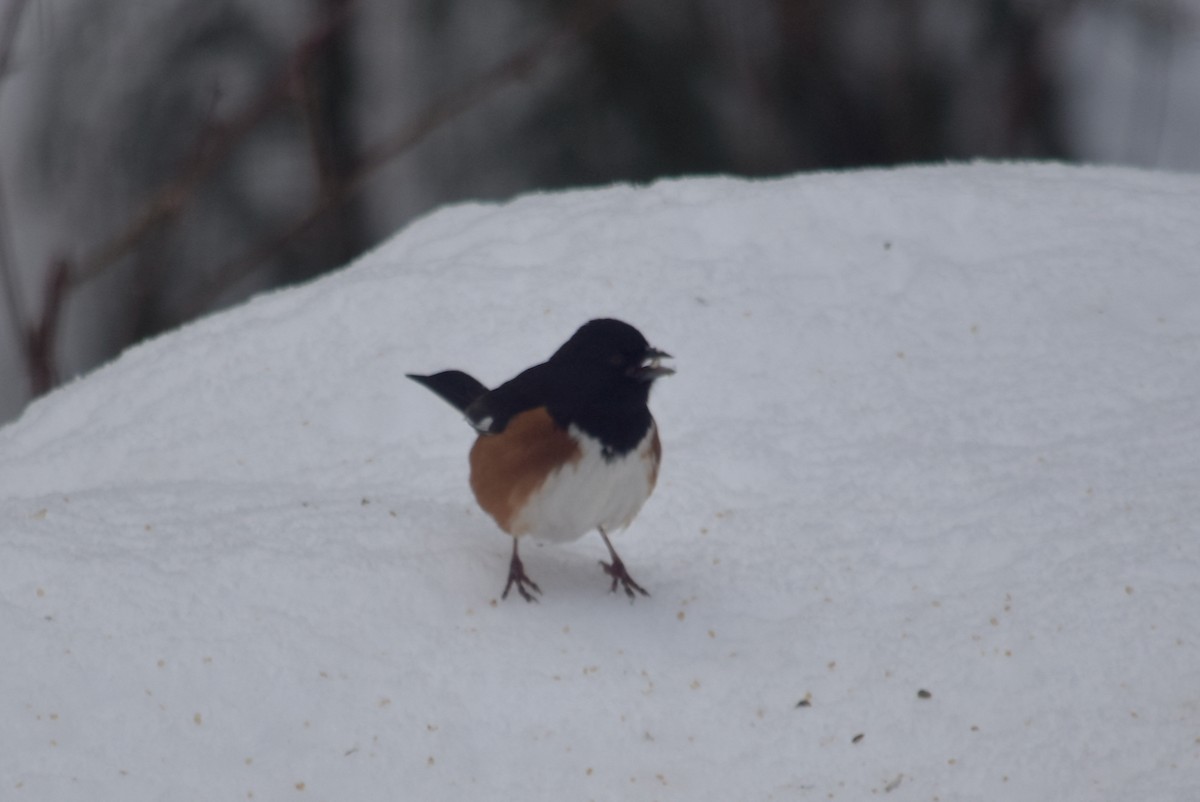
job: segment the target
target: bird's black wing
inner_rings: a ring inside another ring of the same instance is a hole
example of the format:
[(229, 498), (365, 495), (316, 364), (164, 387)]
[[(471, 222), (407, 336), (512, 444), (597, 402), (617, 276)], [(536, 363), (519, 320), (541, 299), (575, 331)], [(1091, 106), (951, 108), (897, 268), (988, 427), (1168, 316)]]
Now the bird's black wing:
[(478, 398), (465, 409), (465, 414), (476, 429), (485, 434), (496, 434), (502, 432), (512, 418), (521, 412), (547, 404), (546, 383), (549, 366), (544, 363), (527, 369), (517, 376)]

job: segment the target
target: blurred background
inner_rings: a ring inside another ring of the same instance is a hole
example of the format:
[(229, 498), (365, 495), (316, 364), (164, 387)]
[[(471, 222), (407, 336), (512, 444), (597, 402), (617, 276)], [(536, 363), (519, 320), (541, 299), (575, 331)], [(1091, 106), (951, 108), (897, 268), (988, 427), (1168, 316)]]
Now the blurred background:
[(141, 340), (269, 288), (307, 279), (344, 264), (425, 212), (455, 201), (503, 199), (523, 192), (707, 173), (770, 176), (802, 171), (974, 159), (1049, 159), (1192, 171), (1200, 170), (1200, 0), (221, 0), (0, 0), (0, 423), (15, 416), (31, 399)]

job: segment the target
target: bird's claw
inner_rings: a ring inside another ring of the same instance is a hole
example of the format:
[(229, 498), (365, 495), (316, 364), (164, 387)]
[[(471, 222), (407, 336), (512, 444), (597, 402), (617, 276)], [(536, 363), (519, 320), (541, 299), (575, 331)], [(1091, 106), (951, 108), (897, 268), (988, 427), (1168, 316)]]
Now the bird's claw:
[(632, 600), (636, 599), (635, 591), (648, 598), (650, 594), (635, 581), (629, 574), (622, 561), (615, 557), (612, 563), (599, 561), (605, 573), (612, 577), (612, 583), (610, 592), (616, 593), (619, 584), (622, 586), (627, 596)]
[(525, 574), (522, 561), (514, 554), (510, 564), (510, 569), (508, 579), (501, 598), (506, 599), (511, 589), (515, 585), (519, 594), (526, 602), (535, 602), (539, 600), (528, 591), (531, 589), (540, 595), (542, 592), (539, 586)]

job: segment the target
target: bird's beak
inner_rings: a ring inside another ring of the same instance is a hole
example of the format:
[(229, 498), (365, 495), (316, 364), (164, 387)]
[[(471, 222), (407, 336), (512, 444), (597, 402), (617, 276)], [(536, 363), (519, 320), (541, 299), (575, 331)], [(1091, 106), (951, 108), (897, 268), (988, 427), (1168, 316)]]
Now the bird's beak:
[(674, 374), (676, 369), (661, 364), (661, 360), (672, 358), (670, 354), (652, 347), (647, 349), (642, 362), (630, 372), (632, 376), (643, 381), (652, 381), (660, 377)]

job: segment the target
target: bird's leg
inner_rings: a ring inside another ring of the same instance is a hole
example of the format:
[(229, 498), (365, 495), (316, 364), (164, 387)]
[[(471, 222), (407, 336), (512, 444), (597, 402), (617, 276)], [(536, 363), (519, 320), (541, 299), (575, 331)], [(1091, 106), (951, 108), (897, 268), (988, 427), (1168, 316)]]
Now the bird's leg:
[(528, 602), (534, 602), (538, 600), (528, 591), (526, 586), (539, 594), (543, 593), (538, 586), (526, 575), (518, 553), (518, 539), (513, 537), (513, 549), (508, 578), (505, 588), (502, 594), (502, 599), (506, 599), (510, 590), (515, 584), (520, 595)]
[(632, 579), (623, 562), (613, 547), (607, 534), (601, 526), (598, 529), (610, 554), (611, 563), (600, 562), (606, 574), (612, 577), (611, 592), (616, 592), (619, 582), (626, 594), (631, 600), (636, 598), (635, 591), (645, 596), (650, 596), (648, 592)]

